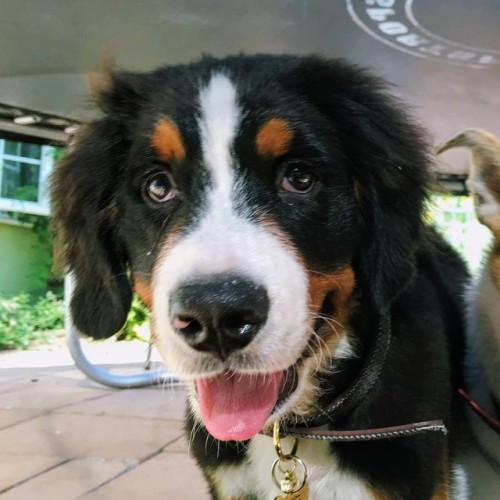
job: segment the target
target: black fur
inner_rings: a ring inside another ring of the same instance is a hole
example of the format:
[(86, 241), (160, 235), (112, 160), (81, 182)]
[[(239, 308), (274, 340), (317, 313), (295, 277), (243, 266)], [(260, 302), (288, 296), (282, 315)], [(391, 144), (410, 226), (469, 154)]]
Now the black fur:
[[(421, 131), (404, 112), (402, 105), (388, 94), (386, 84), (370, 73), (341, 61), (331, 61), (316, 57), (270, 56), (236, 57), (221, 59), (206, 58), (195, 64), (164, 68), (148, 74), (119, 73), (112, 76), (110, 86), (98, 97), (103, 116), (89, 127), (58, 168), (53, 179), (54, 217), (67, 267), (75, 274), (77, 286), (71, 306), (75, 323), (82, 332), (97, 337), (111, 336), (124, 323), (132, 295), (127, 269), (148, 283), (159, 249), (172, 228), (184, 231), (194, 224), (204, 209), (203, 187), (211, 181), (202, 163), (196, 120), (198, 87), (217, 69), (229, 74), (238, 88), (239, 103), (245, 116), (234, 145), (235, 166), (247, 189), (244, 209), (251, 208), (255, 218), (269, 213), (298, 250), (310, 270), (328, 273), (348, 263), (354, 266), (359, 304), (349, 321), (358, 340), (360, 353), (367, 353), (374, 335), (371, 308), (392, 314), (393, 339), (387, 361), (377, 386), (353, 412), (335, 424), (339, 428), (351, 429), (393, 425), (450, 416), (453, 386), (459, 383), (463, 324), (461, 292), (467, 276), (463, 263), (435, 232), (425, 228), (422, 218), (429, 181), (427, 147)], [(420, 436), (394, 441), (333, 445), (343, 467), (360, 473), (367, 482), (397, 498), (421, 500), (432, 496), (446, 450), (445, 439), (439, 436)], [(260, 123), (276, 114), (294, 125), (293, 158), (282, 161), (307, 161), (322, 180), (313, 196), (306, 200), (276, 192), (276, 170), (282, 167), (258, 158), (251, 144)], [(167, 114), (179, 125), (188, 152), (182, 166), (172, 171), (182, 196), (176, 202), (155, 208), (145, 201), (141, 191), (146, 176), (160, 169), (149, 140), (156, 119)], [(245, 459), (241, 445), (214, 442), (203, 429), (194, 435), (193, 454), (205, 470), (223, 462), (238, 463)], [(350, 383), (362, 365), (362, 358), (335, 363), (330, 374), (318, 375), (323, 390), (318, 402), (324, 405)]]

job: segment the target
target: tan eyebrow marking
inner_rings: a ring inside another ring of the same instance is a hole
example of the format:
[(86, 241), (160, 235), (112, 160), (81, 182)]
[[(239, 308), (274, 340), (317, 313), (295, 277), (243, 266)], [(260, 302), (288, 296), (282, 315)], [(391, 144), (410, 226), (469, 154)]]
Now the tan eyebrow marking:
[(179, 162), (185, 159), (186, 153), (184, 143), (178, 127), (170, 118), (163, 118), (156, 124), (151, 141), (151, 142), (158, 156), (161, 160), (166, 162), (175, 161)]
[(272, 118), (261, 126), (257, 133), (255, 142), (258, 154), (263, 157), (276, 158), (288, 152), (290, 148), (294, 135), (294, 133), (289, 123), (285, 120), (281, 118)]

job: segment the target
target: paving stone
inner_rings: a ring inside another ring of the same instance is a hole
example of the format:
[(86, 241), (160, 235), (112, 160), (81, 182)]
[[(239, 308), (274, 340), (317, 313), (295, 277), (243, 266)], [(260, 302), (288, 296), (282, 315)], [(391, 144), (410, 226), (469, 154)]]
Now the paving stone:
[(168, 444), (163, 451), (170, 453), (183, 453), (189, 456), (189, 446), (187, 437), (183, 434), (180, 438), (173, 442)]
[(66, 407), (62, 408), (57, 412), (66, 413), (73, 413), (99, 415), (130, 416), (137, 416), (149, 418), (157, 418), (175, 420), (184, 420), (186, 394), (184, 389), (163, 389), (159, 387), (147, 388), (125, 390), (121, 390), (100, 398), (82, 402)]
[(45, 473), (9, 490), (2, 495), (2, 500), (71, 500), (79, 497), (116, 476), (129, 467), (126, 461), (111, 461), (100, 458), (84, 458), (71, 460), (56, 467)]
[[(45, 353), (33, 352), (0, 353), (0, 488), (2, 500), (61, 500), (79, 498), (83, 495), (89, 500), (155, 499), (204, 500), (208, 498), (206, 485), (200, 472), (189, 457), (187, 443), (182, 431), (185, 402), (185, 390), (178, 386), (153, 387), (134, 390), (114, 390), (98, 384), (85, 377), (73, 364), (63, 349), (58, 352)], [(87, 346), (92, 359), (107, 363), (114, 373), (137, 373), (144, 358), (144, 345), (131, 346), (104, 345)], [(143, 461), (137, 468), (128, 470)]]
[(117, 499), (138, 500), (156, 500), (160, 499), (185, 500), (209, 500), (207, 485), (200, 471), (191, 458), (173, 453), (161, 453), (130, 471), (85, 496), (85, 500), (113, 500)]
[[(0, 372), (1, 376), (0, 377), (0, 394), (24, 388), (28, 385), (27, 381), (23, 379), (18, 379), (14, 377), (7, 379), (7, 373), (3, 372), (4, 373)], [(5, 380), (1, 379), (5, 378)]]
[(5, 490), (23, 481), (41, 473), (65, 461), (65, 457), (52, 457), (31, 455), (31, 456), (8, 454), (0, 452), (0, 493)]
[(28, 409), (9, 409), (11, 410), (0, 409), (0, 429), (2, 429), (10, 426), (36, 417), (44, 413), (44, 410)]
[(104, 388), (86, 388), (78, 387), (73, 384), (65, 384), (50, 379), (31, 384), (19, 390), (9, 392), (2, 394), (0, 401), (0, 409), (24, 408), (43, 409), (53, 409), (84, 400), (105, 395), (112, 390)]
[(182, 434), (182, 426), (180, 421), (126, 417), (101, 416), (53, 413), (31, 420), (0, 431), (1, 450), (6, 453), (13, 453), (29, 455), (34, 454), (53, 456), (80, 457), (101, 457), (109, 459), (131, 459), (142, 460), (164, 447)]

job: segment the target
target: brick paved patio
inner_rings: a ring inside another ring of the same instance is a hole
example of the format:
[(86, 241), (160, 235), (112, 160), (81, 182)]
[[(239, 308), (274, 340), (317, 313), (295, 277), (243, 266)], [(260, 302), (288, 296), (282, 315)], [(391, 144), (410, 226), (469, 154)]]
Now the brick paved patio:
[[(183, 435), (182, 426), (185, 393), (182, 387), (156, 387), (127, 390), (116, 390), (101, 386), (91, 381), (75, 368), (65, 348), (32, 352), (0, 352), (0, 495), (3, 500), (66, 500), (79, 498), (105, 500), (150, 500), (164, 499), (203, 500), (209, 499), (203, 479), (189, 454), (187, 442)], [(113, 367), (128, 373), (144, 358), (144, 344), (119, 343), (123, 345), (105, 343), (92, 346), (91, 353), (97, 362), (114, 363)]]

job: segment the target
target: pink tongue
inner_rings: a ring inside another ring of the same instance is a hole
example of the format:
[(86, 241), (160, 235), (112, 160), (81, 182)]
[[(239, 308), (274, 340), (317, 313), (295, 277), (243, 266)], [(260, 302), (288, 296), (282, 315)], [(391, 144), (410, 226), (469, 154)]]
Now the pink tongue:
[(197, 386), (201, 413), (205, 425), (210, 434), (217, 439), (225, 441), (229, 440), (242, 441), (249, 439), (254, 436), (261, 430), (276, 404), (283, 374), (281, 371), (273, 374), (247, 374), (229, 373), (223, 374), (207, 379), (201, 379), (197, 381)]

